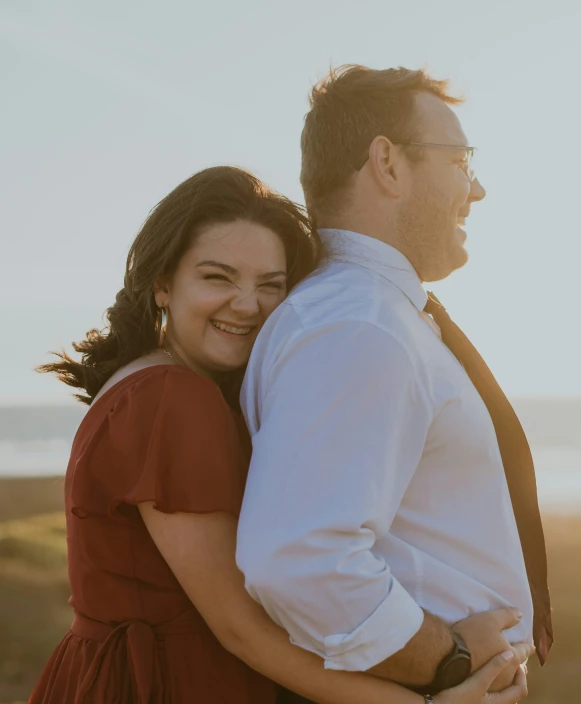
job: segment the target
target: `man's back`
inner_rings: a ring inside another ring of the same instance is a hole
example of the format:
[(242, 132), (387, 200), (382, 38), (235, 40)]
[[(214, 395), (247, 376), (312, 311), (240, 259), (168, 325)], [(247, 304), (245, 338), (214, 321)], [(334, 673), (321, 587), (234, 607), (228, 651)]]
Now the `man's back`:
[(525, 613), (521, 625), (507, 636), (512, 641), (531, 638), (532, 606), (523, 559), (495, 433), (488, 411), (459, 363), (445, 347), (423, 310), (427, 297), (412, 266), (397, 250), (361, 234), (326, 232), (336, 255), (326, 268), (302, 284), (270, 318), (257, 341), (250, 363), (243, 393), (243, 409), (253, 437), (254, 451), (240, 525), (238, 559), (250, 592), (300, 645), (324, 655), (328, 667), (365, 670), (403, 647), (421, 625), (421, 606), (451, 624), (470, 614), (512, 604)]

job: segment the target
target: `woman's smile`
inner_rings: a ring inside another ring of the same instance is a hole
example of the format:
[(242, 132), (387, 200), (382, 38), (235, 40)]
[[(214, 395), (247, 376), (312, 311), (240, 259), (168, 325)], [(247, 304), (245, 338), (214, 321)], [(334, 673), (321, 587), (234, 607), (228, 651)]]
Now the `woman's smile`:
[(210, 322), (213, 327), (220, 332), (222, 332), (230, 336), (234, 336), (247, 337), (254, 330), (256, 326), (242, 326), (238, 324), (223, 321), (214, 319), (211, 319)]

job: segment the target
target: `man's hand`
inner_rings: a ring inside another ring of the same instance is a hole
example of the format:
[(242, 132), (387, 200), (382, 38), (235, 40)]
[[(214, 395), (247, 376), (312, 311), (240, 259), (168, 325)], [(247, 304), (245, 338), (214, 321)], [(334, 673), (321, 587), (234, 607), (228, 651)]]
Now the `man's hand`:
[(491, 692), (499, 691), (511, 685), (517, 672), (519, 665), (523, 663), (533, 651), (532, 646), (526, 643), (518, 643), (512, 647), (502, 632), (517, 625), (523, 615), (515, 608), (503, 608), (474, 615), (460, 621), (453, 625), (452, 630), (460, 634), (464, 639), (471, 652), (472, 658), (472, 671), (478, 670), (494, 656), (508, 650), (512, 650), (515, 655), (509, 666), (505, 668), (491, 686)]

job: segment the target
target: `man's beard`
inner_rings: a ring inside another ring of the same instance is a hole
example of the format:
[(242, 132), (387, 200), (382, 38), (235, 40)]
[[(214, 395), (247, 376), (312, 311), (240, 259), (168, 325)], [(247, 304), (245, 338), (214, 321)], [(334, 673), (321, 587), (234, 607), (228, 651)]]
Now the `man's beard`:
[(402, 251), (411, 262), (422, 281), (437, 281), (443, 279), (466, 263), (468, 256), (462, 244), (456, 223), (451, 221), (450, 208), (442, 206), (442, 199), (426, 194), (418, 194), (407, 202), (400, 212), (400, 216), (396, 225), (398, 241)]

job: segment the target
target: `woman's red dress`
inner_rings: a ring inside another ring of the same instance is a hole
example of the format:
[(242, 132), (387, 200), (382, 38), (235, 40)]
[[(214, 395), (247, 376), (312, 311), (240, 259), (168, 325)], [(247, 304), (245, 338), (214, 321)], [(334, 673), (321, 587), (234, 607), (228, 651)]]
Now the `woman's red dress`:
[(181, 366), (161, 365), (139, 370), (117, 383), (91, 406), (75, 437), (65, 482), (66, 513), (71, 604), (75, 614), (72, 626), (50, 658), (28, 702), (38, 704), (274, 704), (277, 687), (227, 652), (218, 642), (177, 581), (147, 531), (136, 504), (153, 500), (157, 509), (165, 513), (226, 511), (238, 517), (248, 465), (248, 445), (241, 424), (225, 401), (217, 385)]

